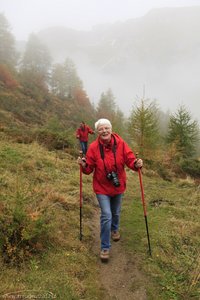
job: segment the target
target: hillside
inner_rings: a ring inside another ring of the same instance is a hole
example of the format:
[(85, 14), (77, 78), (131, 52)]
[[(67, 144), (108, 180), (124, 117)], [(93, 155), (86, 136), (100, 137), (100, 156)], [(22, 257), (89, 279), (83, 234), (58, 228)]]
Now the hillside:
[(75, 159), (65, 151), (49, 151), (35, 142), (31, 144), (16, 143), (8, 140), (6, 134), (0, 132), (0, 212), (0, 245), (1, 257), (0, 261), (1, 273), (0, 296), (15, 299), (22, 297), (45, 297), (70, 300), (90, 299), (149, 300), (164, 300), (175, 299), (180, 300), (199, 299), (200, 294), (198, 289), (200, 269), (199, 245), (199, 188), (190, 180), (177, 180), (173, 182), (164, 181), (151, 172), (144, 169), (143, 179), (147, 206), (151, 245), (152, 249), (152, 259), (148, 254), (148, 249), (137, 173), (128, 171), (128, 184), (122, 208), (121, 227), (122, 240), (117, 244), (112, 246), (110, 262), (106, 265), (99, 263), (99, 211), (92, 189), (91, 176), (83, 176), (83, 240), (79, 241), (79, 169)]
[[(199, 299), (199, 291), (198, 287), (200, 270), (199, 243), (199, 207), (200, 193), (198, 175), (195, 181), (188, 177), (181, 179), (168, 177), (168, 171), (158, 163), (157, 170), (143, 167), (143, 177), (152, 251), (152, 257), (149, 256), (139, 185), (138, 174), (127, 170), (128, 181), (127, 188), (123, 203), (121, 219), (121, 241), (112, 247), (110, 263), (106, 265), (99, 263), (99, 211), (92, 188), (92, 176), (83, 176), (83, 240), (79, 241), (80, 229), (80, 172), (76, 162), (78, 148), (74, 136), (74, 130), (84, 109), (83, 104), (78, 111), (77, 103), (69, 99), (61, 100), (41, 90), (38, 97), (32, 97), (20, 87), (13, 90), (2, 87), (0, 95), (0, 252), (1, 281), (0, 296), (15, 299), (22, 297), (53, 297), (62, 300), (100, 299), (139, 300)], [(85, 116), (92, 120), (86, 106)], [(159, 172), (166, 180), (159, 178)]]
[(60, 149), (67, 148), (73, 150), (75, 143), (74, 133), (82, 118), (93, 126), (93, 108), (89, 101), (85, 103), (79, 103), (77, 99), (68, 99), (62, 100), (45, 91), (39, 90), (37, 95), (27, 93), (22, 86), (13, 90), (5, 87), (0, 89), (0, 131), (4, 132), (14, 140), (19, 142), (30, 143), (34, 141), (40, 142), (50, 149)]

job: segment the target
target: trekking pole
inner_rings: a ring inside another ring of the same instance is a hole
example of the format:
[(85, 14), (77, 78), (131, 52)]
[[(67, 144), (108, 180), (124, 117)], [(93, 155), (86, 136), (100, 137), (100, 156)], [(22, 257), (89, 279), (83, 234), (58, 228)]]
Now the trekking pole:
[[(142, 178), (141, 170), (142, 169), (138, 168), (139, 181), (140, 181), (141, 197), (143, 206), (144, 216), (145, 220), (146, 228), (148, 243), (149, 252), (150, 256), (152, 256), (151, 249), (150, 240), (148, 227), (147, 216), (146, 204), (145, 202), (144, 191), (143, 187)], [(136, 158), (138, 158), (138, 153), (136, 153)]]
[[(80, 165), (80, 241), (81, 241), (83, 236), (82, 233), (82, 205), (83, 201), (82, 194), (82, 165)], [(80, 156), (82, 159), (83, 155), (83, 151), (78, 152), (80, 153)]]

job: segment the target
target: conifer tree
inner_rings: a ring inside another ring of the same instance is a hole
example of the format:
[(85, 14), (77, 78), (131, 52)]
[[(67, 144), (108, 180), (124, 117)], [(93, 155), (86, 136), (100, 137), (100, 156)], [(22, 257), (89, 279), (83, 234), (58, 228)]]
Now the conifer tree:
[(127, 131), (125, 127), (125, 118), (123, 113), (116, 104), (114, 95), (111, 89), (109, 89), (104, 93), (105, 92), (102, 93), (99, 101), (97, 106), (96, 113), (97, 118), (105, 118), (110, 120), (112, 124), (113, 130), (114, 131), (119, 134), (125, 139), (127, 139)]
[(115, 117), (116, 107), (115, 98), (111, 89), (108, 89), (104, 94), (104, 92), (102, 93), (99, 101), (97, 107), (97, 118), (106, 118), (110, 120), (111, 122), (113, 121)]
[(49, 73), (51, 66), (51, 58), (49, 52), (49, 51), (46, 46), (42, 44), (38, 37), (34, 34), (31, 34), (28, 41), (26, 45), (26, 47), (21, 63), (21, 67), (20, 67), (22, 79), (23, 83), (31, 89), (35, 90), (35, 87), (44, 88), (42, 89), (47, 88), (49, 77)]
[(176, 146), (177, 155), (179, 159), (182, 158), (189, 158), (193, 155), (195, 154), (198, 140), (199, 140), (199, 130), (197, 121), (193, 120), (190, 114), (184, 106), (180, 106), (178, 110), (175, 114), (170, 116), (169, 127), (167, 137), (166, 139), (168, 144), (172, 144)]
[(15, 39), (12, 33), (11, 34), (10, 26), (4, 14), (0, 13), (0, 64), (3, 65), (3, 64), (11, 67), (15, 67), (16, 66), (17, 58), (17, 53), (15, 47)]
[(123, 139), (127, 141), (128, 143), (128, 135), (127, 124), (126, 119), (122, 111), (117, 107), (115, 112), (114, 117), (112, 121), (113, 130), (118, 134), (123, 137)]
[(155, 102), (151, 102), (142, 99), (139, 103), (139, 105), (135, 105), (132, 110), (129, 121), (129, 130), (130, 136), (133, 142), (134, 148), (136, 148), (143, 157), (149, 158), (153, 158), (154, 155), (159, 143), (159, 138), (158, 119), (157, 114), (158, 110)]
[(64, 66), (66, 78), (66, 86), (68, 93), (68, 95), (73, 97), (74, 92), (78, 89), (82, 89), (83, 87), (82, 81), (78, 75), (76, 67), (73, 61), (69, 58), (67, 58), (64, 63)]
[(62, 98), (69, 97), (74, 97), (74, 94), (83, 87), (82, 82), (78, 75), (75, 64), (74, 63), (71, 59), (67, 58), (64, 63), (65, 64), (57, 64), (53, 65), (51, 77), (51, 84), (52, 92), (56, 95)]

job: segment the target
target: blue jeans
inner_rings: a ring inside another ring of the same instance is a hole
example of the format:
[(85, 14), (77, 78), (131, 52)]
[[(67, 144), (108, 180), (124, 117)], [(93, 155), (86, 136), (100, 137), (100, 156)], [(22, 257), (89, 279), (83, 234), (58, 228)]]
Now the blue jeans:
[(119, 194), (115, 196), (112, 197), (107, 195), (97, 194), (96, 196), (99, 203), (100, 209), (101, 207), (100, 226), (100, 227), (101, 249), (108, 249), (111, 247), (110, 238), (111, 231), (115, 231), (119, 229), (120, 214), (121, 208), (121, 203), (123, 194)]
[(80, 141), (81, 151), (82, 149), (83, 154), (86, 154), (87, 150), (87, 143), (89, 142), (86, 142)]

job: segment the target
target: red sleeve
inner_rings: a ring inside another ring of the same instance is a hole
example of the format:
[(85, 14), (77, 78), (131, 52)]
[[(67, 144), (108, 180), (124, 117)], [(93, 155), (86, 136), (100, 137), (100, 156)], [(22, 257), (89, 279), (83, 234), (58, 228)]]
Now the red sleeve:
[(136, 156), (135, 155), (128, 145), (128, 143), (127, 145), (124, 141), (124, 149), (125, 163), (127, 167), (135, 171), (137, 171), (137, 167), (136, 169), (134, 164), (136, 160)]
[(86, 156), (86, 167), (82, 169), (84, 174), (91, 174), (93, 171), (95, 167), (95, 156), (94, 149), (93, 151), (91, 144), (90, 147), (88, 149)]
[(95, 132), (88, 126), (87, 125), (88, 133), (93, 134)]
[(79, 136), (80, 136), (80, 131), (79, 127), (76, 131), (76, 137)]

